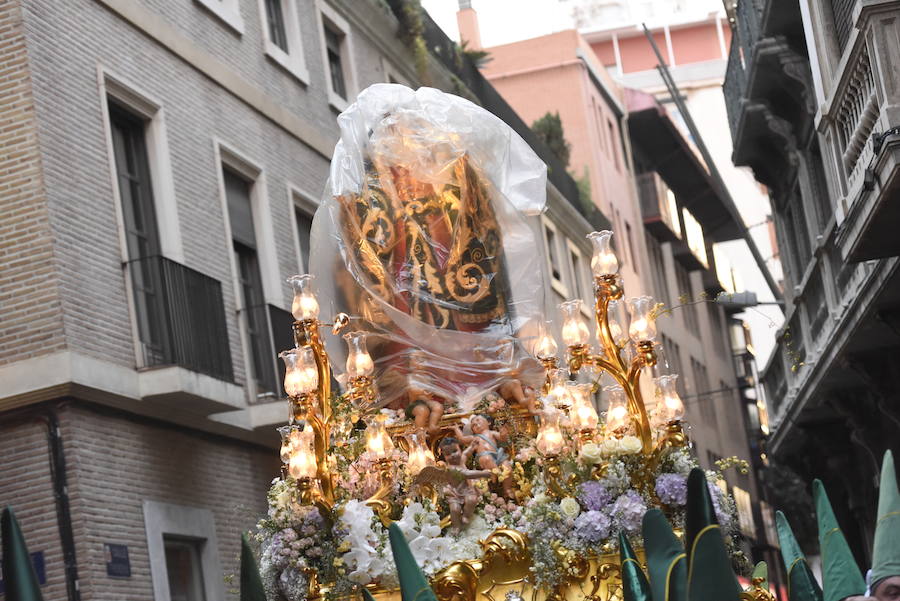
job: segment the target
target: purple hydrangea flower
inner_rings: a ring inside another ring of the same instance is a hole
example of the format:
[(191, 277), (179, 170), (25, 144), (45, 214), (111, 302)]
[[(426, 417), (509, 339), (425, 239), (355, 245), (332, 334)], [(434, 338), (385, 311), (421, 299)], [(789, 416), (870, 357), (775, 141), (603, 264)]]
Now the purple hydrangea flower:
[(682, 506), (686, 504), (687, 500), (687, 478), (679, 474), (665, 473), (659, 475), (656, 480), (655, 489), (657, 495), (662, 502), (668, 505), (675, 505)]
[(643, 499), (635, 490), (629, 490), (617, 498), (613, 504), (611, 510), (611, 515), (618, 527), (630, 533), (634, 533), (638, 531), (641, 525), (643, 516), (647, 509)]
[(579, 515), (575, 521), (575, 532), (577, 537), (583, 542), (587, 544), (598, 544), (604, 541), (609, 536), (610, 532), (611, 520), (606, 514), (596, 510), (590, 510)]
[(592, 480), (582, 483), (578, 488), (578, 499), (584, 507), (590, 511), (600, 511), (612, 500), (612, 496), (600, 482)]
[(711, 482), (708, 482), (708, 487), (711, 499), (718, 523), (723, 526), (728, 526), (731, 517), (725, 510), (722, 505), (723, 491), (717, 486)]

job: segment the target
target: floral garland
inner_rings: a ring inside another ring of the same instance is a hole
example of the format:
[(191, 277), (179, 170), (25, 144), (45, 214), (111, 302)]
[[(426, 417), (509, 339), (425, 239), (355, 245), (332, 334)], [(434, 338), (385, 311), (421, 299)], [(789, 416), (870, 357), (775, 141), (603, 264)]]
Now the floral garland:
[[(410, 498), (408, 476), (398, 477), (388, 498), (403, 511), (396, 522), (408, 541), (413, 556), (429, 577), (455, 562), (480, 558), (482, 551), (479, 543), (497, 528), (513, 528), (527, 535), (534, 585), (547, 591), (559, 585), (566, 574), (569, 557), (616, 552), (620, 530), (638, 545), (642, 518), (649, 507), (661, 507), (676, 528), (683, 528), (687, 495), (687, 475), (697, 465), (688, 448), (674, 449), (663, 456), (648, 475), (638, 438), (626, 436), (578, 446), (573, 444), (558, 459), (566, 482), (574, 482), (563, 496), (552, 496), (544, 479), (543, 459), (529, 440), (518, 446), (512, 463), (497, 470), (499, 478), (513, 477), (516, 499), (506, 499), (485, 480), (472, 481), (481, 497), (474, 517), (461, 533), (441, 530), (440, 522), (448, 507)], [(296, 484), (291, 478), (274, 480), (268, 495), (269, 515), (258, 523), (261, 572), (269, 599), (276, 601), (307, 601), (310, 573), (314, 569), (321, 582), (329, 582), (328, 595), (334, 599), (352, 594), (361, 586), (373, 584), (387, 588), (396, 586), (396, 572), (389, 546), (387, 530), (365, 501), (376, 489), (374, 459), (352, 435), (344, 446), (336, 450), (342, 497), (337, 500), (331, 516), (325, 517), (317, 509), (297, 503)], [(722, 471), (707, 472), (713, 506), (723, 531), (732, 535), (736, 526), (734, 501), (721, 489)], [(397, 465), (404, 465), (406, 454), (395, 450)]]

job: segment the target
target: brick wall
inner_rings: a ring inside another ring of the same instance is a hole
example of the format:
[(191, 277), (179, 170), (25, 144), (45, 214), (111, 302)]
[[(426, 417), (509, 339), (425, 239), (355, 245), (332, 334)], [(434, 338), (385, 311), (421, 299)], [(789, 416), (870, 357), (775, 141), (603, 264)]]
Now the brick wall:
[(63, 325), (55, 281), (52, 239), (44, 188), (30, 73), (30, 65), (22, 21), (22, 13), (17, 2), (0, 3), (0, 94), (4, 98), (0, 108), (0, 215), (4, 216), (0, 224), (0, 360), (0, 366), (17, 358), (26, 358), (51, 352), (64, 346)]
[(48, 584), (42, 588), (43, 597), (49, 601), (66, 598), (63, 556), (60, 541), (51, 475), (47, 425), (37, 417), (21, 420), (0, 420), (0, 508), (11, 506), (16, 514), (30, 552), (43, 551)]

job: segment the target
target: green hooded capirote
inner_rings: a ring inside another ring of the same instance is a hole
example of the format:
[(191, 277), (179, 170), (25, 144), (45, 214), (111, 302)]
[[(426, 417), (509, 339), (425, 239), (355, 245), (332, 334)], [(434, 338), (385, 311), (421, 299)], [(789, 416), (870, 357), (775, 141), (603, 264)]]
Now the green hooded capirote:
[(396, 523), (391, 523), (389, 527), (389, 539), (398, 574), (398, 578), (401, 590), (401, 601), (438, 601), (426, 577), (412, 555), (404, 535)]
[(873, 586), (872, 591), (876, 590), (878, 583), (887, 577), (900, 576), (900, 493), (898, 489), (894, 461), (891, 451), (887, 451), (884, 455), (881, 474), (876, 527), (875, 531), (873, 551), (873, 561), (871, 579)]
[(688, 495), (685, 528), (685, 545), (688, 569), (687, 594), (688, 601), (737, 601), (741, 592), (740, 586), (734, 574), (730, 557), (727, 551), (722, 532), (717, 520), (707, 480), (704, 471), (696, 467), (690, 473), (688, 479)]
[(241, 539), (240, 574), (240, 601), (266, 601), (266, 595), (258, 569), (258, 565), (248, 542), (245, 534), (242, 534)]
[(813, 483), (813, 495), (815, 503), (818, 526), (820, 550), (822, 563), (822, 585), (824, 601), (838, 601), (854, 595), (862, 595), (866, 590), (865, 582), (835, 517), (824, 486), (817, 478)]
[(624, 532), (619, 531), (619, 545), (623, 594), (623, 601), (652, 601), (650, 586), (635, 553)]
[(786, 518), (781, 511), (776, 511), (776, 527), (781, 548), (781, 552), (788, 576), (788, 591), (789, 601), (823, 601), (822, 591), (813, 574)]
[(5, 598), (9, 601), (42, 601), (42, 596), (39, 585), (22, 532), (11, 508), (7, 507), (3, 511), (0, 521), (0, 531), (2, 531), (2, 572), (5, 584)]

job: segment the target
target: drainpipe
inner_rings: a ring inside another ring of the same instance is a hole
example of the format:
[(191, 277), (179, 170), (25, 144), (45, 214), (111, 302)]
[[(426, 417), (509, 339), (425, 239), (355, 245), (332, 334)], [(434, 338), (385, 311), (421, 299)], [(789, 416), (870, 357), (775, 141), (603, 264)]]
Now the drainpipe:
[(76, 552), (67, 484), (66, 466), (57, 408), (46, 408), (37, 416), (37, 420), (46, 424), (48, 432), (48, 446), (52, 486), (54, 495), (57, 517), (57, 522), (64, 562), (64, 569), (67, 593), (67, 601), (80, 601), (80, 585), (77, 570)]

